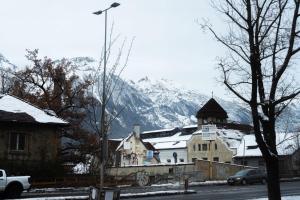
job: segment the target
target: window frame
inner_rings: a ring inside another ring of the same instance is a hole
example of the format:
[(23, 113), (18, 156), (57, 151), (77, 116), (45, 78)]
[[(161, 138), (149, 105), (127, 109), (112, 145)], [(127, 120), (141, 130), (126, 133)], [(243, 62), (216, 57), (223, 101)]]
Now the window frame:
[(215, 162), (219, 162), (219, 157), (213, 157), (213, 161)]
[[(8, 150), (11, 152), (24, 152), (26, 151), (27, 143), (28, 143), (27, 138), (27, 134), (23, 132), (10, 132), (9, 135), (9, 141)], [(14, 137), (15, 137), (15, 139), (11, 138)], [(24, 146), (23, 147), (23, 148), (20, 147)], [(22, 141), (23, 139), (23, 143)], [(12, 148), (13, 147), (15, 148)]]
[[(208, 151), (208, 144), (204, 143), (206, 144), (202, 144), (202, 151)], [(205, 148), (204, 149), (204, 147), (205, 147)]]

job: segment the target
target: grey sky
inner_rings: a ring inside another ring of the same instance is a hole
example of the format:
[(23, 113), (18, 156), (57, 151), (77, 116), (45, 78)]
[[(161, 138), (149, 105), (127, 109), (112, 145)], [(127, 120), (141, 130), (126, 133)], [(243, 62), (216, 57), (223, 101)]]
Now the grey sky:
[[(209, 0), (191, 0), (187, 1), (177, 0), (126, 0), (120, 0), (121, 6), (109, 11), (109, 26), (112, 22), (116, 23), (114, 33), (120, 33), (122, 37), (132, 38), (136, 36), (128, 66), (123, 74), (123, 78), (135, 80), (147, 76), (151, 79), (166, 78), (183, 85), (190, 89), (194, 89), (209, 95), (214, 91), (215, 95), (226, 98), (224, 88), (215, 79), (218, 74), (215, 68), (216, 64), (215, 58), (223, 54), (221, 46), (208, 34), (204, 34), (196, 22), (197, 19), (208, 18), (215, 24), (220, 25), (220, 22), (215, 20), (218, 13), (210, 7)], [(1, 15), (0, 20), (1, 25), (0, 34), (0, 52), (12, 62), (22, 66), (26, 63), (25, 54), (25, 49), (40, 49), (40, 55), (55, 58), (83, 56), (89, 56), (99, 58), (104, 39), (104, 16), (96, 16), (90, 13), (109, 6), (114, 1), (100, 0), (25, 0), (2, 0), (0, 10)]]

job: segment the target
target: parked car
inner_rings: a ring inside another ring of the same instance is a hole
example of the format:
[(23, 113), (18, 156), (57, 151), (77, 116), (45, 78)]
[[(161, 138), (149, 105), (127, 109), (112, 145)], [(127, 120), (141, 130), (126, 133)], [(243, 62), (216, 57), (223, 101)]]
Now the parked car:
[(25, 190), (29, 190), (31, 186), (30, 181), (30, 176), (7, 176), (7, 174), (5, 171), (5, 170), (0, 169), (0, 194), (4, 195), (5, 198), (16, 198), (20, 197), (20, 196), (24, 189)]
[(244, 170), (238, 171), (235, 175), (231, 176), (227, 179), (227, 182), (229, 185), (240, 184), (244, 185), (254, 183), (260, 183), (265, 184), (267, 180), (267, 177), (265, 172), (261, 170), (253, 169), (246, 169)]

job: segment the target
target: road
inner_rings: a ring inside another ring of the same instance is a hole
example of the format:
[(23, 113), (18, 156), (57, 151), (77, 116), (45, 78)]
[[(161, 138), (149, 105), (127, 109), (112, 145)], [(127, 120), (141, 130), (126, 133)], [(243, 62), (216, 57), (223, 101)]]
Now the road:
[[(188, 188), (196, 191), (196, 194), (177, 195), (163, 196), (157, 196), (138, 198), (126, 198), (129, 200), (137, 199), (150, 200), (161, 200), (162, 198), (165, 200), (192, 200), (196, 199), (215, 200), (240, 200), (267, 197), (267, 190), (266, 185), (256, 184), (258, 185), (236, 186), (221, 185), (199, 186), (195, 186)], [(67, 192), (51, 193), (24, 193), (21, 198), (39, 197), (62, 196), (78, 196), (87, 195), (87, 191), (75, 191), (77, 192), (65, 191)], [(282, 182), (281, 184), (282, 196), (287, 196), (300, 195), (300, 181), (296, 181), (294, 182)], [(150, 191), (157, 191), (176, 190), (176, 188), (160, 187), (153, 187), (149, 186), (144, 188), (128, 188), (120, 192), (123, 193), (140, 193)]]
[[(210, 200), (240, 200), (267, 197), (267, 190), (266, 185), (262, 185), (258, 184), (259, 185), (236, 186), (229, 186), (225, 185), (219, 186), (201, 186), (189, 188), (198, 192), (196, 194), (180, 195), (165, 196), (149, 197), (143, 197), (142, 200), (162, 200), (160, 199), (169, 200), (197, 200), (201, 199)], [(282, 196), (286, 196), (299, 195), (300, 197), (300, 182), (299, 181), (295, 182), (282, 182), (281, 185)], [(134, 199), (139, 199), (137, 198), (131, 198)]]

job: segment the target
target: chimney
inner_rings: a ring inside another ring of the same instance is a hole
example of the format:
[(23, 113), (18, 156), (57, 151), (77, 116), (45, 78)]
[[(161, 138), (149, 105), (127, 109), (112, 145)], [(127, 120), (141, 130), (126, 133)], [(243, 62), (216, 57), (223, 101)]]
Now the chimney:
[(133, 126), (133, 131), (134, 135), (138, 138), (140, 138), (140, 125), (136, 124)]

